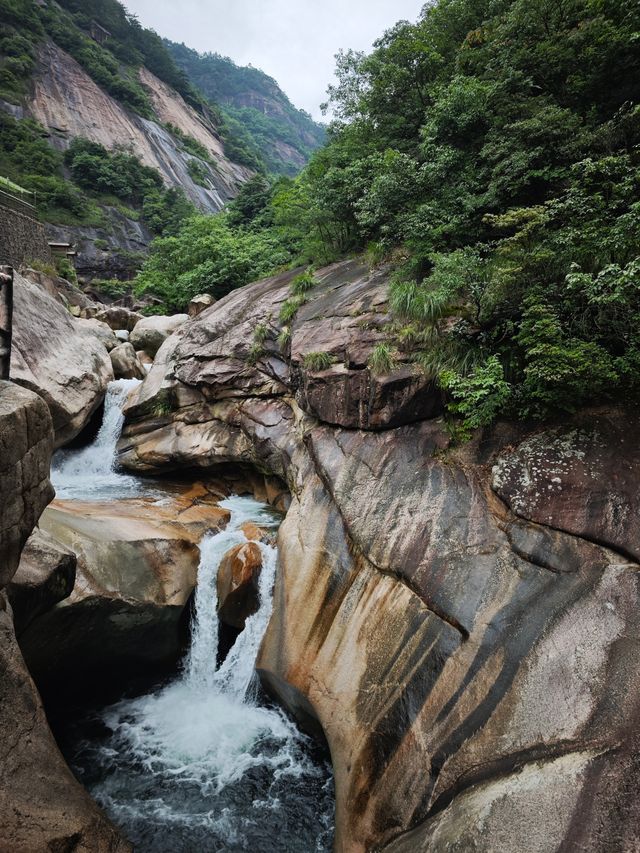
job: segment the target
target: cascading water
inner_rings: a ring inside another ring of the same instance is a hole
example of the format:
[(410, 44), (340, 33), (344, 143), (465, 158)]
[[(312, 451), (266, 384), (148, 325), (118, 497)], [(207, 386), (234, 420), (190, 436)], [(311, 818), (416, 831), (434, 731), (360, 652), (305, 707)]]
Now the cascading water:
[(60, 451), (53, 459), (51, 477), (58, 498), (82, 500), (101, 500), (135, 496), (144, 493), (144, 484), (140, 479), (117, 472), (115, 468), (117, 442), (120, 436), (124, 420), (123, 409), (130, 392), (140, 384), (140, 380), (119, 379), (109, 384), (105, 400), (102, 425), (93, 443), (79, 451)]
[(311, 744), (281, 712), (260, 705), (253, 689), (255, 658), (271, 614), (277, 552), (272, 546), (261, 544), (263, 563), (259, 585), (260, 609), (249, 619), (223, 664), (216, 670), (218, 643), (216, 579), (220, 559), (230, 548), (247, 540), (240, 526), (250, 520), (262, 525), (273, 523), (269, 509), (251, 499), (235, 497), (221, 503), (232, 512), (226, 531), (205, 537), (202, 543), (192, 630), (192, 644), (180, 677), (162, 689), (139, 698), (124, 700), (102, 711), (100, 717), (108, 733), (104, 739), (83, 741), (71, 760), (88, 789), (135, 845), (136, 851), (171, 851), (177, 853), (254, 850), (258, 853), (307, 853), (331, 850), (333, 797), (329, 768), (312, 756)]

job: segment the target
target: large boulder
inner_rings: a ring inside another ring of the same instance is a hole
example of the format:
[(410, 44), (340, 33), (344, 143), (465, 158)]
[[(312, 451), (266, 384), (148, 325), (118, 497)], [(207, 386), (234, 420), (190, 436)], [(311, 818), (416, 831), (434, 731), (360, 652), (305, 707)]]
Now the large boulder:
[(246, 619), (259, 610), (259, 579), (262, 566), (262, 554), (257, 542), (249, 541), (236, 546), (226, 553), (220, 563), (217, 576), (218, 615), (221, 622), (240, 630), (244, 629)]
[(114, 331), (123, 330), (131, 332), (137, 324), (143, 319), (142, 315), (123, 306), (110, 306), (101, 309), (95, 315), (95, 319), (105, 323)]
[(93, 307), (95, 303), (75, 284), (54, 274), (25, 267), (21, 272), (24, 277), (44, 290), (55, 299), (59, 301), (67, 308), (87, 309)]
[(19, 567), (7, 589), (8, 598), (12, 606), (15, 629), (18, 637), (36, 617), (49, 610), (57, 603), (70, 595), (75, 584), (77, 559), (75, 553), (62, 545), (42, 530), (36, 529), (31, 536), (22, 552)]
[[(319, 281), (293, 325), (289, 356), (275, 341), (279, 308), (288, 296), (291, 278), (277, 277), (233, 293), (193, 320), (164, 344), (150, 373), (127, 409), (127, 423), (119, 446), (121, 463), (133, 471), (152, 473), (232, 465), (250, 466), (287, 484), (292, 502), (279, 533), (279, 562), (272, 617), (256, 663), (264, 685), (310, 730), (321, 731), (329, 743), (336, 783), (336, 850), (357, 853), (372, 850), (475, 850), (481, 853), (549, 853), (561, 849), (633, 851), (640, 833), (640, 809), (632, 782), (640, 763), (640, 731), (636, 685), (640, 671), (635, 639), (640, 632), (640, 567), (636, 561), (633, 522), (640, 512), (636, 417), (621, 411), (607, 414), (607, 430), (592, 412), (598, 438), (586, 437), (570, 424), (557, 444), (547, 440), (542, 471), (524, 428), (500, 426), (464, 448), (452, 448), (444, 423), (437, 419), (417, 420), (403, 393), (374, 406), (335, 404), (333, 415), (310, 403), (305, 394), (305, 352), (316, 352), (345, 326), (343, 363), (364, 365), (371, 330), (352, 323), (367, 297), (359, 268), (347, 263), (316, 274)], [(259, 323), (263, 354), (248, 359)], [(297, 349), (296, 330), (310, 339)], [(396, 405), (407, 413), (395, 427)], [(559, 475), (562, 497), (551, 495)], [(552, 496), (548, 511), (539, 494)]]
[(132, 345), (127, 342), (120, 344), (110, 352), (110, 357), (114, 373), (115, 379), (141, 379), (145, 378), (147, 372), (138, 359), (136, 352)]
[(125, 687), (128, 675), (146, 673), (152, 667), (165, 668), (177, 660), (183, 641), (181, 626), (183, 612), (195, 587), (200, 555), (198, 544), (207, 531), (222, 529), (230, 514), (204, 497), (194, 499), (187, 494), (164, 498), (161, 503), (135, 498), (113, 502), (54, 501), (41, 518), (41, 528), (77, 555), (76, 583), (69, 597), (31, 623), (20, 639), (25, 658), (38, 686), (48, 695), (66, 685), (67, 689), (77, 691), (79, 685), (94, 686), (101, 681)]
[(51, 412), (55, 433), (55, 445), (59, 447), (73, 438), (81, 431), (103, 400), (108, 383), (114, 378), (110, 359), (104, 346), (93, 333), (74, 320), (62, 304), (40, 287), (16, 274), (14, 282), (14, 303), (11, 377), (13, 381), (34, 391), (45, 400)]
[(142, 319), (136, 324), (130, 335), (130, 341), (136, 350), (142, 350), (154, 356), (167, 338), (183, 325), (189, 318), (185, 313), (171, 316), (153, 316)]
[(111, 328), (105, 323), (96, 319), (78, 319), (76, 323), (77, 327), (86, 332), (96, 336), (109, 352), (115, 348), (119, 343), (118, 339)]
[(46, 506), (55, 494), (49, 479), (50, 460), (53, 448), (53, 431), (50, 413), (42, 399), (35, 394), (10, 382), (0, 381), (0, 588), (5, 587), (17, 570), (22, 549)]

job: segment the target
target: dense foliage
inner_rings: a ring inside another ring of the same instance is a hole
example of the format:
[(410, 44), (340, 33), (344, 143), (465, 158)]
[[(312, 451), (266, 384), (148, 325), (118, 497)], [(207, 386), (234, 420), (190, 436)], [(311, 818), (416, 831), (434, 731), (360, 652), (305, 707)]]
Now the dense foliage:
[(226, 214), (216, 216), (197, 216), (187, 222), (177, 236), (163, 238), (154, 241), (152, 252), (136, 282), (136, 291), (141, 294), (148, 290), (163, 300), (163, 310), (182, 311), (193, 296), (206, 291), (219, 298), (233, 289), (270, 273), (275, 267), (286, 266), (291, 260), (291, 254), (276, 234), (267, 230), (256, 232), (231, 226)]
[(212, 101), (218, 104), (224, 122), (233, 132), (235, 144), (241, 144), (243, 151), (235, 154), (239, 162), (247, 162), (247, 156), (252, 159), (247, 165), (258, 166), (269, 173), (294, 175), (325, 139), (325, 130), (305, 112), (295, 108), (273, 79), (257, 68), (237, 66), (231, 59), (214, 53), (200, 54), (184, 45), (166, 42), (178, 65), (195, 85)]
[(286, 230), (301, 259), (322, 262), (366, 248), (374, 260), (390, 259), (396, 264), (391, 296), (395, 322), (389, 329), (389, 346), (411, 352), (422, 368), (436, 375), (452, 397), (451, 409), (472, 429), (501, 414), (542, 417), (622, 396), (628, 400), (640, 392), (640, 2), (625, 0), (441, 0), (426, 6), (417, 24), (402, 22), (384, 35), (370, 56), (347, 51), (338, 58), (338, 82), (329, 92), (335, 116), (328, 142), (297, 180), (275, 187), (260, 217)]
[(134, 218), (140, 215), (152, 232), (159, 235), (176, 233), (183, 222), (195, 214), (195, 210), (181, 190), (166, 189), (158, 172), (142, 164), (139, 159), (124, 149), (109, 152), (101, 145), (80, 138), (73, 141), (64, 156), (50, 145), (46, 131), (32, 119), (19, 121), (0, 110), (0, 173), (36, 195), (33, 200), (43, 218), (56, 223), (102, 225), (102, 215), (98, 205), (126, 205), (126, 212)]

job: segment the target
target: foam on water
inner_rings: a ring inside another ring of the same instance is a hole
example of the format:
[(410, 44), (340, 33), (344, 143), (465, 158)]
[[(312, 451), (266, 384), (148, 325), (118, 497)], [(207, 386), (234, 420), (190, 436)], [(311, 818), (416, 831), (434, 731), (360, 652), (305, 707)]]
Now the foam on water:
[(260, 543), (263, 565), (259, 583), (260, 609), (249, 619), (221, 667), (216, 669), (218, 642), (216, 579), (220, 559), (230, 548), (247, 540), (239, 526), (249, 520), (262, 524), (271, 522), (269, 509), (251, 499), (235, 497), (221, 503), (233, 513), (226, 531), (205, 537), (202, 546), (192, 630), (192, 645), (179, 678), (161, 690), (132, 700), (124, 700), (104, 710), (100, 716), (110, 732), (107, 739), (83, 743), (75, 764), (92, 794), (141, 851), (245, 851), (328, 851), (331, 845), (333, 798), (328, 767), (312, 757), (311, 744), (282, 712), (259, 705), (253, 680), (256, 656), (272, 611), (272, 592), (278, 556), (274, 547)]
[(54, 456), (51, 472), (51, 478), (58, 498), (82, 500), (101, 500), (135, 496), (149, 493), (140, 478), (116, 472), (116, 447), (124, 421), (123, 408), (131, 391), (140, 384), (140, 380), (119, 379), (109, 384), (105, 400), (103, 420), (99, 431), (92, 444), (80, 450), (61, 451)]

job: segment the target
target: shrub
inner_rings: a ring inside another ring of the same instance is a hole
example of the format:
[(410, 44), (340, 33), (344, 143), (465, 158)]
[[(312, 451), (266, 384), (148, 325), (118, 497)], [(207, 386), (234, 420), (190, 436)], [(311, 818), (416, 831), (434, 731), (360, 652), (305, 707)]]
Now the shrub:
[(445, 371), (439, 376), (441, 387), (448, 391), (451, 399), (448, 405), (448, 411), (461, 418), (461, 423), (454, 433), (458, 438), (467, 439), (475, 429), (489, 425), (506, 406), (511, 396), (512, 389), (504, 377), (503, 367), (496, 356), (490, 356), (482, 365), (478, 367), (467, 377), (451, 371)]

